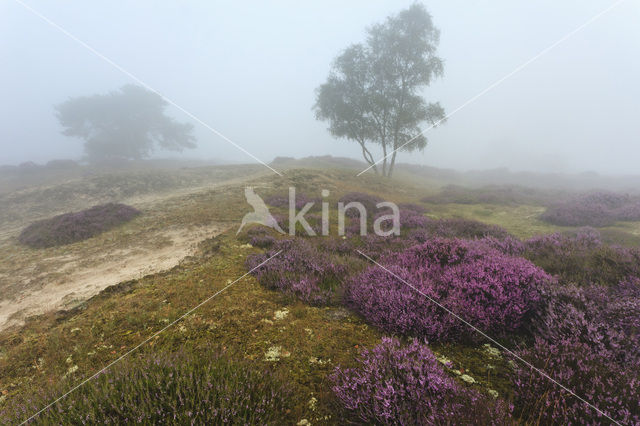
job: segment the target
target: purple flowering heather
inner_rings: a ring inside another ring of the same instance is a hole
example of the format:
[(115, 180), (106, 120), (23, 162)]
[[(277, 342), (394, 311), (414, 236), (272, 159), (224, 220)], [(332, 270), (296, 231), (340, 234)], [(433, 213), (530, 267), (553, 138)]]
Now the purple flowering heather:
[(581, 195), (567, 201), (550, 206), (545, 213), (542, 214), (541, 219), (553, 224), (564, 226), (594, 226), (599, 227), (611, 225), (618, 221), (636, 221), (640, 220), (640, 200), (636, 197), (608, 192), (596, 192)]
[(554, 234), (535, 237), (525, 242), (525, 257), (551, 274), (557, 275), (562, 282), (573, 283), (580, 285), (592, 284), (612, 285), (630, 277), (640, 277), (640, 251), (636, 248), (626, 248), (606, 245), (601, 242), (598, 232), (590, 228), (583, 228), (574, 235), (562, 234)]
[(129, 221), (141, 213), (137, 209), (123, 204), (108, 203), (77, 212), (64, 214), (36, 222), (26, 227), (17, 238), (21, 243), (36, 248), (44, 248), (68, 244), (90, 238), (128, 221)]
[(502, 239), (509, 235), (505, 229), (495, 225), (491, 225), (481, 222), (472, 220), (457, 218), (450, 218), (431, 222), (427, 230), (431, 235), (446, 238), (481, 238), (489, 236)]
[(508, 233), (505, 229), (495, 225), (491, 225), (476, 221), (458, 218), (440, 219), (436, 220), (425, 217), (422, 217), (421, 221), (415, 229), (410, 229), (407, 235), (409, 239), (418, 242), (424, 242), (434, 237), (447, 238), (460, 238), (473, 240), (477, 239), (484, 240), (490, 245), (499, 250), (507, 254), (520, 255), (524, 249), (522, 243)]
[(372, 424), (392, 425), (451, 424), (453, 418), (457, 424), (489, 424), (502, 425), (512, 423), (510, 416), (511, 407), (500, 401), (492, 401), (481, 394), (458, 383), (444, 371), (427, 345), (416, 340), (403, 348), (397, 339), (383, 338), (382, 343), (370, 350), (364, 349), (358, 360), (358, 367), (345, 369), (338, 367), (330, 378), (333, 383), (332, 389), (343, 408), (356, 421)]
[(297, 238), (277, 241), (271, 250), (263, 254), (252, 255), (247, 258), (247, 268), (251, 269), (263, 262), (278, 251), (282, 252), (252, 273), (260, 283), (268, 288), (278, 290), (296, 297), (308, 303), (316, 305), (322, 305), (329, 302), (335, 289), (339, 286), (341, 281), (346, 274), (346, 268), (336, 262), (327, 254), (320, 251), (304, 239)]
[(538, 189), (526, 187), (506, 185), (490, 185), (482, 187), (467, 187), (456, 185), (448, 185), (441, 188), (441, 190), (438, 194), (426, 197), (421, 200), (425, 202), (439, 204), (457, 203), (460, 204), (483, 204), (506, 205), (534, 205), (547, 204), (560, 198), (565, 196), (563, 192)]
[[(417, 208), (421, 206), (405, 205), (399, 205), (399, 223), (401, 232), (418, 228), (422, 228), (427, 226), (433, 221), (422, 214), (424, 213)], [(368, 210), (368, 220), (366, 228), (367, 233), (374, 233), (373, 225), (380, 217), (391, 215), (393, 210), (387, 208), (383, 208), (374, 210), (375, 214), (371, 217), (371, 210)], [(361, 231), (360, 225), (361, 221), (359, 216), (356, 212), (356, 216), (349, 218), (347, 226), (345, 226), (345, 234), (351, 236), (356, 235), (360, 235)], [(391, 230), (394, 222), (390, 219), (386, 219), (380, 222), (380, 227), (383, 232)], [(344, 214), (348, 217), (349, 210)]]
[[(340, 202), (344, 203), (345, 207), (349, 202), (358, 202), (362, 204), (370, 216), (373, 212), (377, 209), (376, 205), (384, 200), (374, 195), (358, 192), (352, 192), (345, 195), (339, 199), (339, 203)], [(345, 216), (350, 217), (358, 217), (359, 213), (358, 209), (354, 208), (350, 208), (345, 211)]]
[[(611, 362), (610, 353), (595, 350), (590, 345), (572, 340), (564, 340), (552, 343), (539, 340), (531, 348), (520, 351), (519, 355), (598, 408), (615, 420), (624, 424), (640, 424), (640, 366), (637, 362), (624, 365)], [(559, 425), (574, 424), (607, 425), (611, 422), (592, 408), (568, 393), (545, 377), (533, 371), (527, 365), (517, 363), (513, 379), (513, 385), (519, 414), (523, 421), (538, 424), (555, 424)]]
[(345, 302), (362, 315), (371, 323), (389, 332), (425, 337), (431, 340), (444, 341), (473, 339), (477, 337), (471, 329), (425, 297), (427, 295), (482, 330), (493, 335), (502, 335), (519, 329), (525, 319), (541, 303), (541, 292), (553, 278), (525, 259), (509, 256), (475, 241), (433, 239), (405, 250), (401, 253), (384, 257), (380, 263), (420, 291), (422, 295), (378, 266), (372, 266), (350, 280), (345, 290)]
[(419, 214), (423, 214), (427, 213), (427, 209), (423, 206), (418, 204), (412, 203), (402, 203), (398, 205), (398, 206), (401, 211), (403, 210), (407, 210), (412, 211)]
[(632, 278), (612, 286), (591, 285), (579, 287), (573, 285), (553, 287), (545, 296), (546, 304), (531, 325), (532, 331), (541, 339), (551, 344), (555, 342), (570, 340), (581, 342), (600, 354), (609, 354), (609, 362), (617, 362), (623, 364), (640, 362), (640, 279)]
[(483, 238), (478, 240), (480, 244), (483, 244), (499, 251), (502, 253), (513, 256), (522, 256), (525, 250), (525, 246), (523, 242), (512, 236), (507, 236), (502, 239), (490, 236), (487, 236)]
[[(303, 208), (307, 203), (314, 203), (311, 209), (316, 209), (320, 208), (321, 199), (318, 197), (313, 198), (306, 195), (302, 193), (296, 193), (295, 200), (295, 207), (299, 209)], [(289, 194), (285, 195), (275, 195), (267, 197), (264, 200), (266, 204), (272, 207), (285, 208), (289, 209)]]

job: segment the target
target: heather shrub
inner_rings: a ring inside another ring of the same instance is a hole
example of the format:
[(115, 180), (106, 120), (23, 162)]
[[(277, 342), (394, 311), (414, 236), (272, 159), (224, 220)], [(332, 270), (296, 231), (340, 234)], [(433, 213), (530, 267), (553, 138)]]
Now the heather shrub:
[(448, 185), (443, 187), (437, 195), (429, 196), (422, 199), (423, 202), (439, 204), (447, 204), (451, 203), (464, 204), (481, 204), (504, 205), (512, 206), (525, 204), (532, 205), (548, 204), (565, 195), (559, 191), (552, 191), (520, 186), (496, 185), (490, 185), (477, 188), (472, 188), (456, 185)]
[(252, 236), (249, 240), (249, 242), (252, 246), (262, 248), (266, 248), (270, 247), (274, 244), (276, 240), (273, 236), (267, 235), (255, 235), (257, 236)]
[[(610, 361), (610, 353), (597, 351), (587, 344), (571, 340), (552, 343), (540, 340), (530, 348), (520, 351), (519, 355), (580, 396), (622, 424), (640, 424), (640, 367), (639, 363), (623, 365)], [(556, 425), (577, 424), (603, 425), (611, 423), (608, 419), (546, 378), (525, 365), (518, 362), (513, 377), (515, 401), (519, 416), (526, 422), (537, 424), (552, 424)]]
[(473, 339), (477, 337), (472, 330), (428, 299), (427, 295), (485, 332), (500, 336), (520, 329), (526, 318), (537, 308), (541, 301), (541, 292), (552, 279), (543, 271), (525, 259), (509, 256), (476, 241), (436, 238), (404, 250), (398, 254), (390, 254), (380, 260), (381, 264), (419, 290), (422, 294), (411, 288), (383, 269), (374, 265), (349, 280), (344, 296), (347, 304), (362, 315), (371, 323), (389, 332), (424, 337), (436, 341), (445, 341)]
[(636, 248), (626, 248), (606, 245), (601, 242), (597, 231), (588, 228), (578, 231), (575, 235), (561, 234), (554, 234), (535, 237), (525, 242), (524, 256), (552, 275), (557, 275), (562, 282), (584, 285), (590, 283), (608, 285), (615, 284), (630, 277), (640, 277), (640, 251)]
[[(409, 230), (417, 228), (426, 227), (432, 220), (423, 215), (423, 210), (420, 206), (408, 204), (402, 204), (398, 206), (399, 212), (399, 219), (400, 231)], [(392, 210), (388, 208), (382, 208), (374, 210), (367, 210), (366, 234), (370, 234), (375, 233), (373, 225), (380, 218), (392, 214)], [(355, 209), (354, 212), (355, 216), (349, 216), (351, 210), (346, 210), (345, 215), (348, 221), (345, 227), (345, 234), (349, 236), (361, 235), (361, 219)], [(393, 224), (392, 219), (385, 219), (380, 222), (380, 227), (383, 232), (391, 231)], [(375, 212), (372, 217), (372, 212)]]
[[(214, 354), (197, 356), (177, 354), (173, 355), (153, 355), (138, 361), (127, 360), (91, 381), (39, 415), (34, 421), (44, 424), (215, 424), (279, 424), (294, 394), (287, 382), (267, 369), (241, 362), (231, 361)], [(25, 403), (15, 403), (0, 412), (0, 417), (18, 423), (38, 411), (65, 390), (59, 389), (54, 392), (36, 397)]]
[(531, 324), (532, 330), (540, 339), (550, 344), (561, 341), (574, 340), (586, 345), (596, 352), (603, 354), (608, 353), (610, 362), (633, 363), (640, 361), (640, 279), (635, 278), (610, 286), (592, 285), (581, 287), (571, 285), (554, 287), (545, 295), (546, 303)]
[(463, 238), (467, 239), (480, 238), (491, 236), (500, 239), (506, 238), (509, 234), (505, 229), (495, 225), (486, 224), (478, 221), (458, 218), (452, 218), (429, 221), (425, 229), (430, 235), (445, 238)]
[(123, 204), (110, 203), (92, 207), (88, 209), (74, 213), (67, 213), (33, 223), (25, 228), (18, 237), (19, 242), (34, 248), (43, 248), (68, 244), (90, 238), (130, 220), (141, 213), (136, 209)]
[[(338, 200), (346, 205), (351, 202), (358, 202), (362, 204), (370, 216), (377, 209), (376, 205), (384, 200), (376, 196), (370, 194), (358, 192), (352, 192), (345, 195)], [(345, 211), (345, 216), (350, 217), (355, 217), (359, 216), (359, 211), (355, 208), (350, 208)]]
[(288, 227), (289, 229), (289, 216), (284, 214), (274, 213), (276, 214), (272, 214), (272, 216), (283, 231), (287, 233), (289, 232)]
[(273, 195), (265, 198), (264, 200), (266, 204), (272, 207), (287, 208), (289, 207), (289, 199), (288, 195)]
[(434, 237), (449, 238), (476, 239), (491, 239), (496, 248), (522, 251), (517, 247), (519, 244), (518, 240), (511, 236), (504, 228), (494, 225), (486, 224), (479, 221), (457, 218), (440, 219), (436, 220), (421, 216), (420, 221), (407, 233), (408, 237), (418, 242), (424, 242)]
[(266, 228), (261, 226), (257, 226), (255, 227), (251, 227), (245, 232), (240, 235), (239, 239), (248, 243), (255, 247), (263, 248), (267, 248), (271, 246), (275, 243), (276, 239), (270, 235)]
[(400, 210), (411, 211), (419, 214), (423, 214), (427, 213), (427, 209), (423, 206), (418, 204), (412, 203), (402, 203), (398, 205), (398, 206)]
[(414, 341), (403, 348), (397, 339), (383, 338), (382, 343), (370, 350), (364, 349), (358, 360), (358, 367), (346, 369), (338, 367), (330, 378), (333, 384), (333, 390), (341, 406), (356, 421), (368, 424), (397, 425), (452, 424), (491, 424), (502, 425), (510, 423), (510, 408), (503, 402), (490, 400), (481, 394), (458, 383), (444, 371), (427, 345)]
[[(310, 210), (312, 210), (320, 208), (321, 199), (317, 197), (313, 198), (308, 196), (303, 193), (296, 193), (295, 198), (295, 206), (298, 210), (302, 208), (308, 203), (314, 203)], [(289, 208), (289, 194), (284, 195), (273, 195), (265, 198), (265, 203), (270, 206), (274, 207), (283, 208)]]
[(292, 295), (308, 303), (315, 305), (322, 305), (330, 302), (334, 292), (339, 286), (347, 271), (345, 267), (328, 254), (319, 250), (305, 239), (295, 238), (286, 240), (279, 240), (273, 245), (272, 249), (263, 254), (257, 254), (248, 257), (246, 263), (248, 269), (252, 269), (280, 251), (282, 252), (262, 266), (255, 270), (253, 274), (260, 283), (270, 289), (278, 290), (284, 293)]
[(523, 242), (512, 236), (507, 236), (501, 239), (494, 237), (490, 236), (486, 236), (478, 240), (479, 243), (488, 246), (497, 250), (505, 254), (513, 256), (522, 256), (525, 250), (525, 246)]
[(595, 192), (580, 195), (564, 202), (552, 205), (541, 215), (541, 219), (550, 223), (562, 226), (592, 226), (599, 227), (611, 225), (618, 221), (635, 221), (640, 220), (640, 199), (626, 195), (609, 192)]
[(327, 252), (342, 256), (347, 255), (353, 255), (355, 246), (352, 239), (345, 239), (339, 238), (329, 237), (327, 238), (323, 238), (322, 242), (320, 243), (324, 251)]

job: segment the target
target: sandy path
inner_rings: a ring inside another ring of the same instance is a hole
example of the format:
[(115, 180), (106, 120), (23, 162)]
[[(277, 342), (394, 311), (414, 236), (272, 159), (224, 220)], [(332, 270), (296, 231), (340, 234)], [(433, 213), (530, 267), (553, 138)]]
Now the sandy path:
[[(178, 264), (181, 260), (195, 252), (198, 242), (216, 235), (225, 230), (223, 225), (215, 225), (193, 228), (177, 228), (162, 234), (172, 242), (161, 248), (133, 247), (123, 250), (106, 251), (100, 259), (94, 259), (91, 266), (78, 266), (79, 258), (71, 257), (59, 262), (61, 266), (43, 278), (44, 284), (41, 288), (22, 292), (16, 299), (0, 301), (0, 330), (15, 325), (20, 325), (26, 317), (54, 310), (72, 307), (98, 293), (106, 287), (125, 281), (139, 278), (145, 275), (169, 269)], [(64, 279), (56, 278), (62, 274)]]
[[(195, 253), (199, 242), (217, 235), (234, 225), (214, 216), (205, 223), (194, 223), (164, 218), (168, 214), (175, 218), (182, 218), (181, 212), (190, 207), (185, 200), (202, 197), (211, 191), (243, 194), (243, 181), (259, 178), (262, 174), (251, 174), (241, 178), (235, 178), (208, 186), (183, 189), (167, 194), (150, 194), (129, 199), (127, 203), (144, 210), (146, 218), (129, 233), (115, 233), (115, 239), (95, 237), (77, 245), (65, 246), (52, 252), (28, 250), (16, 245), (10, 237), (1, 242), (0, 252), (5, 255), (0, 268), (0, 330), (23, 323), (27, 317), (59, 309), (68, 309), (95, 295), (108, 286), (172, 268), (186, 257)], [(161, 221), (160, 227), (155, 221)]]

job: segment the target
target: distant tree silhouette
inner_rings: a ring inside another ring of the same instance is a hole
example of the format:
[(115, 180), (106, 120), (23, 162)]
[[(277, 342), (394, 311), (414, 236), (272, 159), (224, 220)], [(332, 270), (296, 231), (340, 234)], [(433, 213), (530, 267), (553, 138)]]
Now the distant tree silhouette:
[(342, 52), (334, 61), (331, 72), (326, 82), (317, 88), (314, 108), (317, 119), (329, 122), (329, 130), (333, 136), (355, 141), (361, 146), (364, 159), (372, 166), (375, 172), (379, 172), (368, 143), (380, 145), (385, 157), (381, 166), (381, 174), (391, 176), (395, 162), (397, 150), (412, 151), (425, 148), (427, 140), (420, 132), (420, 125), (425, 122), (435, 125), (445, 118), (444, 110), (439, 103), (426, 103), (419, 92), (430, 84), (433, 78), (443, 75), (443, 61), (435, 55), (439, 40), (439, 30), (433, 25), (432, 18), (422, 5), (414, 4), (407, 9), (368, 29), (366, 43), (352, 45)]
[(161, 96), (142, 87), (134, 85), (126, 85), (118, 90), (105, 94), (72, 98), (55, 107), (59, 121), (64, 128), (63, 135), (82, 138), (85, 142), (84, 147), (87, 158), (93, 162), (129, 159), (140, 159), (149, 156), (157, 145), (164, 149), (179, 151), (185, 148), (192, 148), (196, 146), (191, 124), (177, 122), (163, 113), (167, 105)]

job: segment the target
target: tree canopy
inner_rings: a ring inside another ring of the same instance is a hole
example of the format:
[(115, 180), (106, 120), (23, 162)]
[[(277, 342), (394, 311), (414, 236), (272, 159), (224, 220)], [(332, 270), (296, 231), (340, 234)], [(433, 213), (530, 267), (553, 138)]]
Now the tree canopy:
[(92, 162), (108, 160), (139, 159), (149, 156), (157, 146), (164, 149), (179, 151), (185, 148), (193, 148), (197, 145), (192, 134), (193, 126), (188, 123), (179, 123), (164, 113), (167, 103), (160, 95), (137, 85), (126, 85), (118, 90), (103, 95), (99, 94), (73, 98), (55, 107), (59, 121), (64, 128), (63, 135), (82, 138), (85, 142), (84, 147), (86, 156)]
[[(426, 122), (434, 126), (444, 120), (445, 114), (439, 103), (427, 103), (420, 95), (421, 90), (430, 85), (433, 79), (443, 75), (443, 61), (436, 54), (440, 33), (433, 23), (430, 15), (421, 4), (414, 4), (407, 9), (368, 29), (366, 42), (352, 45), (344, 50), (334, 61), (327, 81), (317, 88), (314, 108), (317, 120), (328, 121), (330, 133), (334, 136), (354, 141), (361, 146), (363, 157), (376, 173), (391, 176), (398, 150), (406, 151), (423, 150), (427, 144), (427, 138), (421, 134), (420, 125)], [(380, 146), (384, 156), (380, 172), (370, 148), (371, 144)]]

